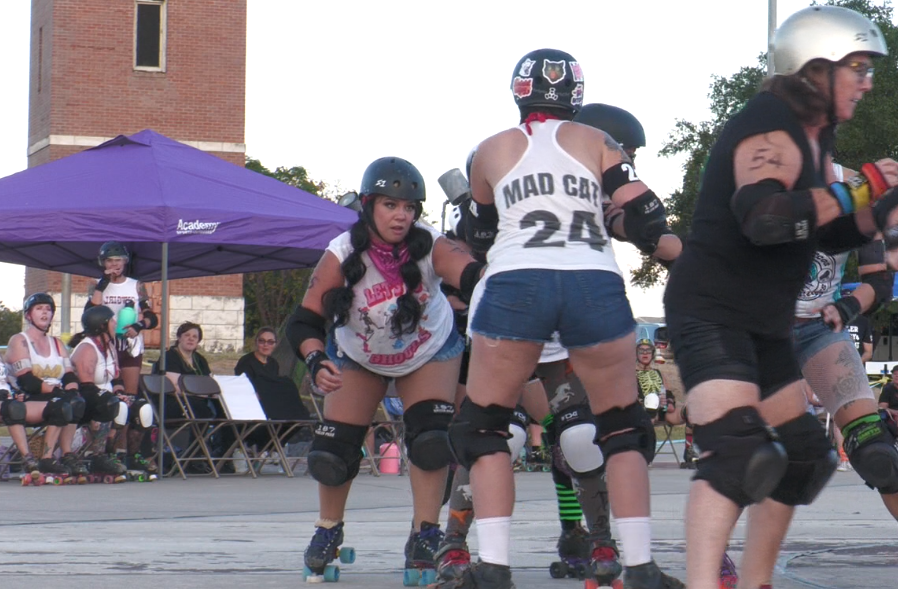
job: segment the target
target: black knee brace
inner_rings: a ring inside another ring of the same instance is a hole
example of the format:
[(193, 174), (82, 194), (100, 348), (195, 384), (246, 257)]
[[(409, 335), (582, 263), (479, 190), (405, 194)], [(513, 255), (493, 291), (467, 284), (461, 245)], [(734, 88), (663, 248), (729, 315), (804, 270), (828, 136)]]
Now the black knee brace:
[(102, 392), (94, 385), (89, 385), (86, 387), (82, 384), (81, 389), (81, 393), (85, 400), (86, 410), (83, 417), (88, 421), (95, 421), (103, 423), (113, 422), (119, 411), (121, 402), (117, 396), (110, 392)]
[(65, 400), (71, 406), (72, 416), (70, 423), (80, 423), (84, 417), (87, 409), (87, 405), (84, 398), (80, 395), (78, 391), (72, 390), (61, 390), (61, 398)]
[(785, 474), (769, 497), (786, 505), (809, 505), (824, 487), (836, 470), (839, 463), (838, 454), (826, 436), (826, 432), (817, 418), (807, 413), (798, 418), (777, 426), (775, 430), (787, 454), (788, 462)]
[(328, 420), (324, 420), (316, 426), (313, 439), (307, 459), (309, 472), (315, 480), (326, 486), (339, 486), (357, 477), (362, 456), (362, 447), (369, 427), (354, 425)]
[(605, 460), (618, 453), (629, 451), (639, 451), (645, 458), (647, 463), (651, 463), (655, 455), (656, 445), (656, 440), (654, 427), (643, 406), (638, 403), (634, 403), (622, 409), (615, 408), (595, 416), (597, 431), (594, 442), (599, 445)]
[[(525, 431), (526, 431), (532, 420), (521, 405), (517, 405), (513, 410), (510, 420), (510, 424), (515, 424)], [(548, 432), (551, 428), (546, 428), (547, 435), (551, 435)], [(549, 439), (549, 443), (554, 443), (554, 440)]]
[(871, 415), (863, 417), (847, 425), (843, 430), (845, 438), (844, 447), (853, 468), (863, 479), (867, 485), (878, 490), (882, 494), (898, 493), (898, 441), (898, 428), (887, 413), (884, 415)]
[(448, 441), (448, 428), (455, 410), (453, 403), (436, 400), (424, 400), (407, 407), (403, 414), (403, 421), (405, 429), (405, 442), (409, 460), (415, 466), (426, 471), (434, 471), (448, 466), (452, 457)]
[(449, 442), (458, 463), (468, 469), (482, 456), (498, 453), (510, 453), (507, 442), (513, 409), (493, 404), (486, 407), (479, 406), (466, 397), (457, 415), (449, 427)]
[(0, 401), (0, 417), (5, 425), (26, 425), (27, 406), (22, 402), (11, 398)]
[(692, 479), (707, 481), (716, 491), (741, 507), (758, 502), (769, 496), (785, 474), (788, 463), (786, 452), (773, 430), (764, 422), (756, 409), (751, 407), (740, 407), (730, 411), (721, 418), (707, 424), (694, 426), (694, 441), (701, 451), (711, 454), (698, 460), (696, 473)]
[(42, 417), (45, 422), (52, 426), (65, 426), (74, 422), (73, 411), (72, 405), (63, 397), (53, 397), (46, 405), (42, 413)]

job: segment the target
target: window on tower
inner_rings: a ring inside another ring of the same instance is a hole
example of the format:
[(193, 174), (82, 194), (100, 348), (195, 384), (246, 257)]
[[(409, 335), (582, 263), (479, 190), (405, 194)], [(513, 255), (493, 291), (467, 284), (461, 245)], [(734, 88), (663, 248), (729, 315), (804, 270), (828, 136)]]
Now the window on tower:
[(165, 0), (137, 0), (136, 5), (135, 34), (135, 69), (155, 71), (165, 71)]

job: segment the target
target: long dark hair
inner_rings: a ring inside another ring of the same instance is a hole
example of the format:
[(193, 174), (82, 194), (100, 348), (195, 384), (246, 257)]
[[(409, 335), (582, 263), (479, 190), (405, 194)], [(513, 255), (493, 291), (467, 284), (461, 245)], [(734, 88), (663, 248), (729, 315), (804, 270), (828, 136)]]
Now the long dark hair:
[[(347, 285), (334, 288), (325, 293), (323, 300), (324, 309), (327, 317), (334, 317), (334, 326), (338, 327), (348, 324), (354, 297), (353, 287), (363, 278), (367, 270), (361, 256), (371, 245), (369, 221), (374, 199), (371, 199), (371, 204), (366, 206), (359, 219), (350, 230), (350, 240), (353, 250), (340, 265)], [(429, 253), (433, 244), (433, 238), (429, 232), (413, 224), (404, 241), (408, 248), (409, 258), (401, 267), (400, 272), (407, 291), (396, 300), (397, 308), (391, 319), (391, 331), (397, 337), (415, 332), (423, 311), (421, 304), (413, 294), (422, 283), (422, 275), (417, 263)]]
[(761, 87), (761, 91), (769, 91), (786, 102), (789, 107), (802, 124), (809, 125), (819, 124), (822, 119), (825, 123), (833, 97), (828, 95), (832, 92), (832, 88), (824, 91), (823, 86), (830, 85), (827, 81), (827, 75), (832, 76), (833, 63), (820, 59), (809, 61), (798, 73), (787, 76), (772, 76), (764, 80)]

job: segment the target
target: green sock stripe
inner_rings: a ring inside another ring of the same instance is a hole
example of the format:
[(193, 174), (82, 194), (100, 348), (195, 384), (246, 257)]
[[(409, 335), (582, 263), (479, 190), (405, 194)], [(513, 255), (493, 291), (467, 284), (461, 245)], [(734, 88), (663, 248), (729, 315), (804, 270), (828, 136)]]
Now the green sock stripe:
[(544, 428), (547, 428), (553, 424), (554, 420), (554, 416), (551, 412), (542, 419), (541, 424)]

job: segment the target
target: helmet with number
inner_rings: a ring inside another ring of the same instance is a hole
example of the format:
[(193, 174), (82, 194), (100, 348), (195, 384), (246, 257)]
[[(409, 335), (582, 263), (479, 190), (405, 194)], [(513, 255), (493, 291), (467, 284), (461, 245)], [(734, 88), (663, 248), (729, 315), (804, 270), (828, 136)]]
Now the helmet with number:
[(888, 54), (886, 43), (878, 26), (866, 17), (850, 9), (834, 6), (811, 6), (795, 13), (783, 22), (774, 35), (773, 46), (774, 75), (792, 75), (797, 73), (810, 61), (820, 59), (837, 62), (852, 53), (861, 52), (876, 56), (884, 56)]
[(30, 295), (25, 301), (23, 307), (23, 314), (26, 318), (31, 309), (40, 304), (47, 304), (51, 306), (51, 311), (55, 316), (56, 305), (54, 300), (51, 295), (42, 292)]
[(583, 100), (584, 80), (580, 64), (568, 53), (553, 49), (539, 49), (526, 54), (516, 65), (512, 78), (511, 87), (515, 102), (520, 107), (541, 106), (567, 109), (576, 112), (581, 108)]
[(642, 147), (646, 145), (645, 135), (643, 127), (636, 117), (624, 109), (606, 104), (594, 103), (583, 106), (573, 119), (576, 122), (597, 128), (605, 132), (609, 135), (625, 149)]
[(107, 241), (100, 248), (98, 258), (98, 263), (102, 268), (106, 259), (115, 257), (124, 258), (126, 262), (131, 258), (129, 252), (125, 246), (119, 242), (115, 241)]
[(114, 317), (114, 312), (108, 307), (104, 305), (98, 305), (85, 310), (82, 315), (81, 321), (84, 331), (90, 335), (101, 335), (107, 331), (109, 321)]

